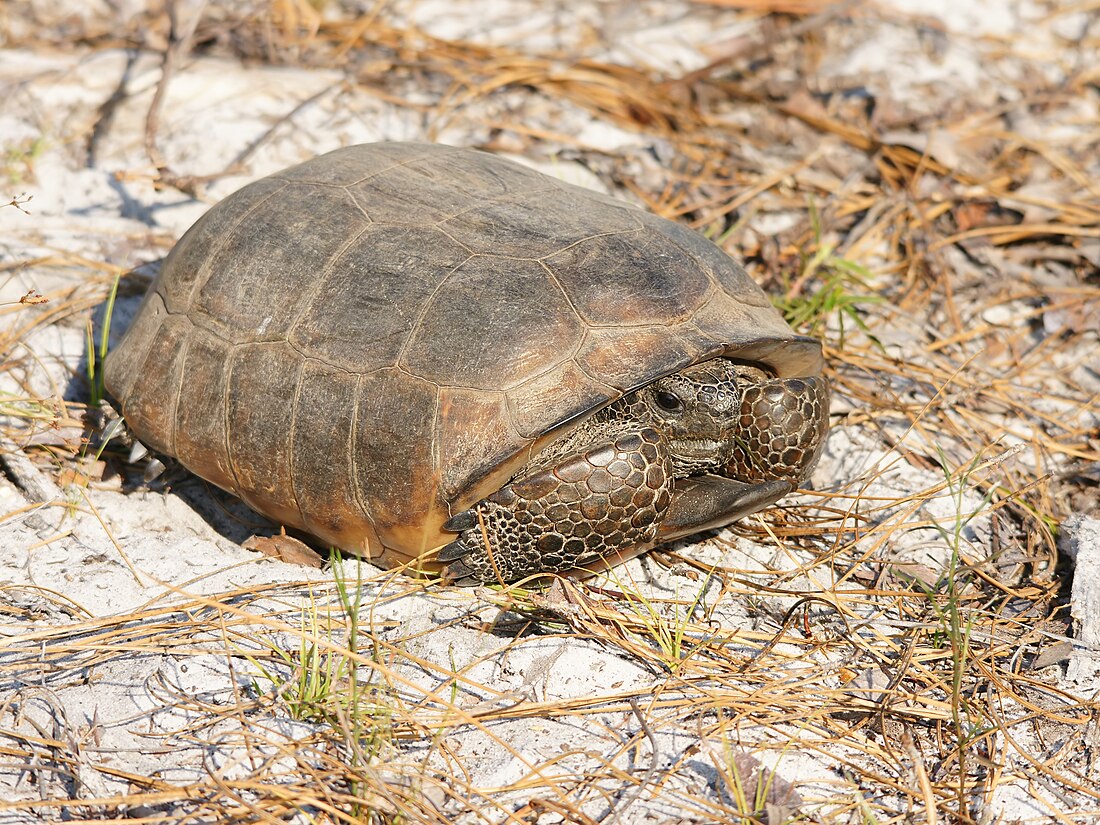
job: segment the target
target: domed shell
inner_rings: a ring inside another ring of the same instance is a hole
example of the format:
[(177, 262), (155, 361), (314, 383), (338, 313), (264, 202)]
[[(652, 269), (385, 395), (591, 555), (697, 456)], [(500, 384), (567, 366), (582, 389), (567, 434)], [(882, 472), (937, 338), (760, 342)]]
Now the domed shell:
[(623, 393), (702, 360), (723, 354), (767, 363), (781, 376), (812, 376), (822, 368), (819, 343), (794, 334), (746, 272), (710, 242), (677, 224), (482, 151), (416, 143), (381, 143), (343, 148), (248, 185), (214, 207), (189, 230), (170, 253), (127, 334), (106, 362), (105, 381), (136, 437), (275, 520), (389, 565), (408, 561), (449, 541), (441, 523), (501, 486), (545, 443)]

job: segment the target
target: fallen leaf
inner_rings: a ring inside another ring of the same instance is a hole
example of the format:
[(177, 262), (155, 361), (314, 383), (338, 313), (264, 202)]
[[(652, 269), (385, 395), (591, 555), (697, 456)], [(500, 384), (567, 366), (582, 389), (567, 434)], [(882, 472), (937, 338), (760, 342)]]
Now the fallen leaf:
[(1004, 226), (1018, 224), (1022, 219), (1022, 213), (1002, 206), (995, 201), (988, 199), (964, 202), (955, 209), (956, 220), (959, 231), (965, 231), (972, 228), (988, 226)]
[(302, 541), (284, 534), (269, 537), (253, 536), (241, 544), (245, 549), (254, 550), (268, 556), (290, 564), (296, 564), (321, 569), (324, 561), (318, 553)]

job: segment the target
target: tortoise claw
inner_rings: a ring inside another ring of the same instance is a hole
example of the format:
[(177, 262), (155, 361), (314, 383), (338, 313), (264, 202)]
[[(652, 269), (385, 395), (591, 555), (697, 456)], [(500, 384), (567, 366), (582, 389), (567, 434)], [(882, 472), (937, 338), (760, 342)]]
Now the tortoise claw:
[(453, 516), (443, 524), (442, 529), (449, 532), (461, 532), (477, 525), (478, 521), (476, 509), (471, 509), (461, 512)]
[(473, 576), (469, 576), (458, 579), (448, 579), (449, 584), (460, 587), (472, 587), (484, 584), (479, 578)]
[(441, 548), (436, 555), (436, 559), (441, 562), (454, 562), (462, 559), (471, 553), (473, 549), (462, 543), (461, 537)]
[(443, 569), (442, 574), (446, 583), (459, 586), (475, 586), (483, 583), (482, 578), (476, 575), (473, 567), (467, 563), (466, 558), (471, 552), (470, 548), (461, 543), (460, 539), (443, 547), (437, 555), (438, 560), (450, 563)]

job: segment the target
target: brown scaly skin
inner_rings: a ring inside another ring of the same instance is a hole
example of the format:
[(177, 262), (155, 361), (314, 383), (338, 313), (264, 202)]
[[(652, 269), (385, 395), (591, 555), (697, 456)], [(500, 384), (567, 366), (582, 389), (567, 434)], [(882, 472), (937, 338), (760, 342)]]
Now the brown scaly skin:
[[(535, 574), (564, 571), (638, 547), (649, 547), (661, 540), (663, 520), (677, 493), (676, 480), (699, 476), (722, 476), (750, 496), (765, 483), (772, 492), (756, 509), (789, 490), (807, 475), (822, 447), (827, 427), (827, 384), (823, 378), (775, 379), (760, 367), (719, 358), (661, 379), (628, 395), (593, 415), (583, 426), (533, 459), (509, 484), (444, 525), (461, 535), (440, 551), (439, 560), (450, 563), (445, 575), (458, 584), (515, 580)], [(743, 508), (732, 508), (730, 520), (743, 514)], [(711, 521), (720, 521), (722, 512), (713, 512)], [(731, 508), (728, 498), (717, 506)]]

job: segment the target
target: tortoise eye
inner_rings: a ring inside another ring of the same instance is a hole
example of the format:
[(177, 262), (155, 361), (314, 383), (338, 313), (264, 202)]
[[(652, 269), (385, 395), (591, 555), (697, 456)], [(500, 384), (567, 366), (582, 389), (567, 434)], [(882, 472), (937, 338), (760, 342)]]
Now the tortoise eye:
[(676, 395), (666, 391), (658, 390), (655, 394), (655, 399), (659, 407), (668, 412), (678, 412), (682, 410), (684, 405), (681, 399)]

